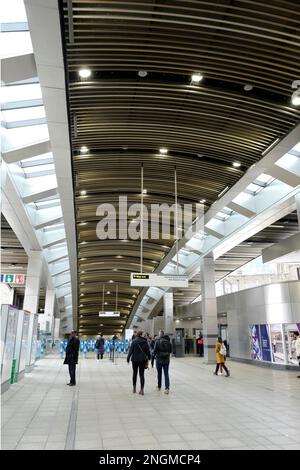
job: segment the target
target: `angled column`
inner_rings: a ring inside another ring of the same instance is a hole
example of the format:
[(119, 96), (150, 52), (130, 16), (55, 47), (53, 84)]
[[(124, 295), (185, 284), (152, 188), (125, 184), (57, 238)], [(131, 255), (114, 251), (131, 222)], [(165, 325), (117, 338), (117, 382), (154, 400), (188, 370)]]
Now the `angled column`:
[(32, 313), (37, 313), (39, 300), (40, 282), (41, 281), (42, 269), (43, 260), (41, 251), (30, 251), (28, 259), (28, 265), (26, 278), (25, 293), (23, 309)]
[(164, 332), (171, 337), (173, 336), (173, 292), (168, 292), (164, 294), (163, 299), (164, 323)]
[(298, 226), (300, 232), (300, 196), (298, 193), (295, 197), (297, 212), (298, 222)]
[(215, 275), (213, 254), (211, 254), (201, 259), (200, 265), (202, 304), (202, 317), (203, 325), (204, 347), (204, 359), (206, 363), (215, 363), (215, 343), (218, 335), (217, 318), (217, 307), (215, 287)]

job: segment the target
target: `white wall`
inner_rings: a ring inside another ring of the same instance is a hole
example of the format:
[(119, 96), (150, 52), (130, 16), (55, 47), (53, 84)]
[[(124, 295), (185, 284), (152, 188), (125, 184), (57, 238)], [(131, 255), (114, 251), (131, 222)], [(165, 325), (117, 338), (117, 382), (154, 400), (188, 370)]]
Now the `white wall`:
[(11, 305), (13, 304), (14, 293), (14, 289), (9, 287), (9, 285), (4, 283), (0, 283), (0, 305), (6, 304)]

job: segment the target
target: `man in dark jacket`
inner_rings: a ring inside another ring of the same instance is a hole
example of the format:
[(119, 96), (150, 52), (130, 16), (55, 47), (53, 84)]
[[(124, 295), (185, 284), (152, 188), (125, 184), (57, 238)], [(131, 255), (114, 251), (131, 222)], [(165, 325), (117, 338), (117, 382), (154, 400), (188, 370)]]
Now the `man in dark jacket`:
[(136, 337), (132, 342), (128, 354), (127, 359), (128, 365), (131, 359), (132, 363), (133, 373), (133, 393), (136, 393), (137, 372), (139, 371), (141, 388), (139, 394), (144, 395), (144, 385), (145, 381), (144, 376), (144, 372), (148, 361), (151, 357), (150, 355), (150, 351), (147, 339), (142, 336), (143, 332), (137, 330)]
[(103, 357), (105, 346), (105, 339), (103, 338), (103, 334), (100, 334), (100, 335), (97, 340), (95, 344), (95, 348), (97, 353), (97, 360), (99, 363), (99, 358), (101, 355), (101, 359), (102, 361)]
[(160, 331), (160, 335), (159, 339), (155, 342), (154, 354), (156, 358), (156, 363), (158, 380), (158, 384), (157, 388), (160, 392), (161, 388), (162, 378), (162, 370), (164, 371), (165, 387), (165, 394), (169, 394), (170, 385), (169, 374), (170, 355), (172, 351), (172, 347), (169, 336), (165, 335), (163, 331)]
[(69, 367), (70, 381), (67, 385), (74, 386), (76, 385), (76, 365), (78, 362), (78, 356), (80, 344), (80, 342), (77, 336), (76, 337), (77, 333), (74, 329), (72, 332), (66, 348), (66, 356), (64, 362), (64, 364), (68, 364)]

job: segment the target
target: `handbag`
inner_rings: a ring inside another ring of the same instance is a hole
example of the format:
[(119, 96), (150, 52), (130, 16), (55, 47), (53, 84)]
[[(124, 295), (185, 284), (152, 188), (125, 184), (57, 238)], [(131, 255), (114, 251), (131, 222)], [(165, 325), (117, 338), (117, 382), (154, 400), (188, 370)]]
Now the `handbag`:
[(146, 359), (144, 367), (145, 369), (149, 369), (149, 361), (145, 353), (142, 349), (138, 343), (138, 346), (142, 353), (145, 355)]

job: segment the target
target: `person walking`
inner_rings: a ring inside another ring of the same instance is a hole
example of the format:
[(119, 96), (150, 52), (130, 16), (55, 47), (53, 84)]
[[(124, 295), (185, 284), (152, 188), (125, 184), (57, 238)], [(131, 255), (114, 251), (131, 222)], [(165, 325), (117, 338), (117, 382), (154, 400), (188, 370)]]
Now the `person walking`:
[(204, 341), (203, 336), (200, 332), (197, 342), (197, 345), (198, 349), (199, 357), (203, 357), (204, 349)]
[(151, 359), (149, 346), (146, 338), (142, 336), (143, 332), (140, 330), (136, 332), (136, 338), (132, 341), (127, 357), (127, 361), (129, 365), (130, 358), (132, 362), (133, 376), (133, 393), (136, 393), (136, 389), (137, 375), (139, 370), (140, 382), (140, 389), (139, 394), (144, 396), (144, 390), (145, 380), (144, 376), (145, 368), (147, 368), (148, 362)]
[(74, 386), (76, 385), (76, 365), (78, 362), (78, 356), (80, 344), (80, 342), (77, 336), (77, 333), (74, 329), (71, 333), (71, 336), (68, 342), (66, 349), (66, 356), (64, 362), (65, 365), (66, 363), (69, 367), (70, 381), (67, 385)]
[(105, 339), (103, 338), (103, 334), (100, 334), (100, 335), (97, 340), (95, 344), (95, 348), (97, 353), (97, 362), (99, 362), (99, 358), (100, 356), (102, 361), (103, 357), (105, 346)]
[(154, 336), (151, 341), (150, 344), (151, 361), (151, 365), (153, 369), (155, 357), (154, 351), (155, 345), (157, 339), (157, 335), (154, 335)]
[(160, 391), (162, 382), (162, 370), (164, 371), (165, 389), (164, 393), (169, 395), (170, 386), (169, 373), (170, 355), (172, 351), (172, 347), (169, 336), (165, 335), (163, 331), (160, 331), (159, 339), (155, 342), (154, 355), (156, 358), (157, 377), (158, 381), (157, 389)]
[[(294, 335), (296, 339), (295, 340), (295, 348), (296, 356), (299, 362), (299, 367), (300, 365), (300, 334), (295, 333), (295, 335)], [(296, 377), (299, 378), (300, 378), (300, 374), (299, 376)]]
[(214, 373), (216, 375), (218, 375), (218, 371), (220, 367), (224, 369), (226, 373), (226, 377), (230, 377), (230, 373), (228, 369), (225, 364), (226, 356), (226, 349), (223, 343), (222, 337), (218, 337), (217, 340), (215, 348), (216, 358), (217, 366), (216, 364), (216, 369)]

